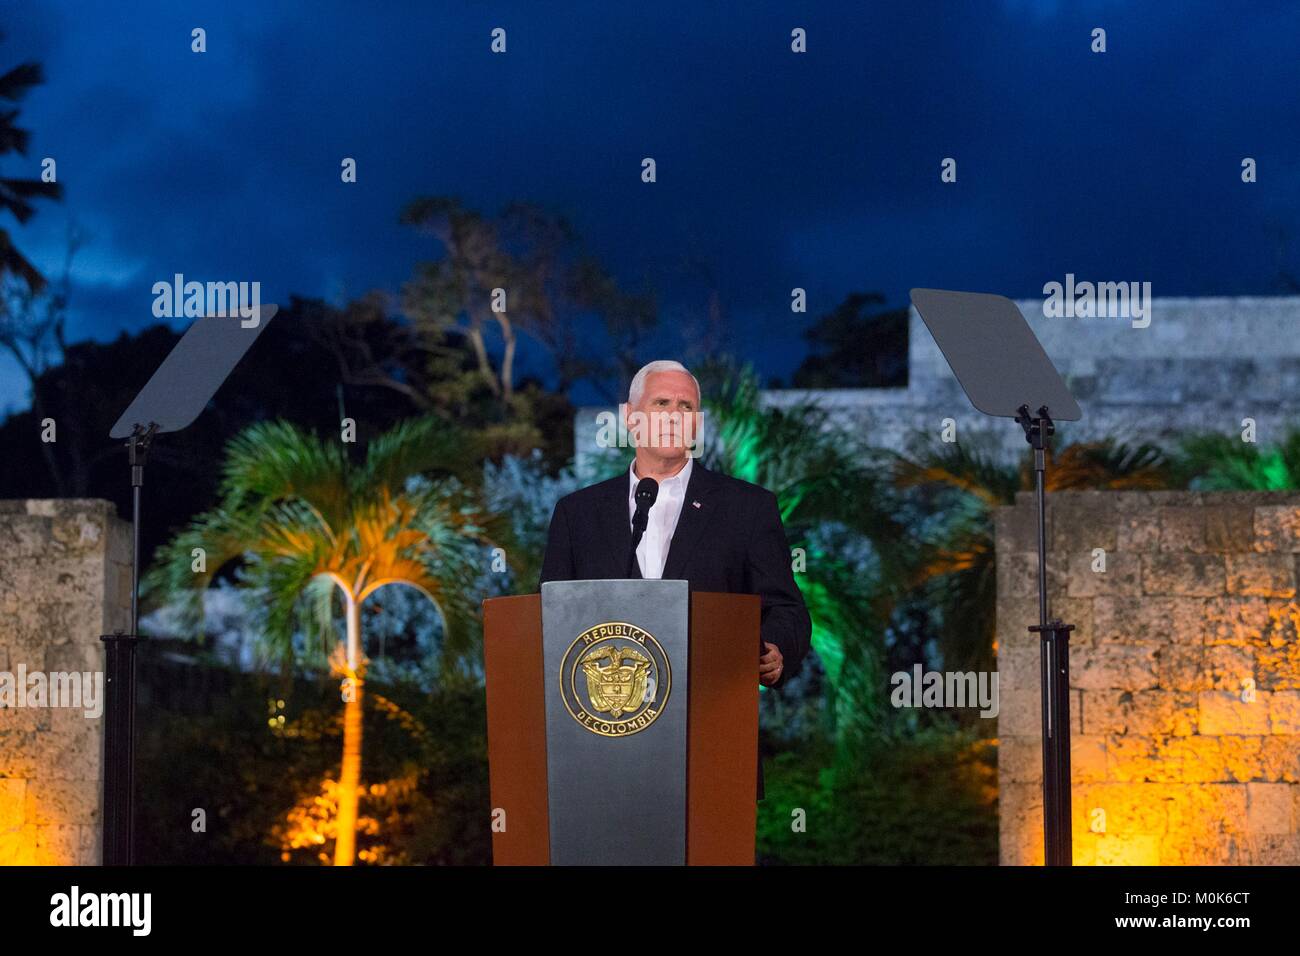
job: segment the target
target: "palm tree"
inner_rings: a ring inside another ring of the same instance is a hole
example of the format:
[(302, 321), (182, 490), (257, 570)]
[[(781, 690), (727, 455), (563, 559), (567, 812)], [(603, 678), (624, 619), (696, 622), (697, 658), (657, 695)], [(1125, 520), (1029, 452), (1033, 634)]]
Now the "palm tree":
[(1242, 441), (1239, 437), (1219, 434), (1196, 434), (1185, 437), (1179, 444), (1173, 465), (1181, 484), (1200, 490), (1290, 490), (1300, 487), (1300, 431), (1291, 430), (1277, 446), (1261, 448), (1255, 444)]
[(712, 469), (764, 486), (775, 494), (790, 547), (803, 556), (794, 575), (812, 619), (812, 642), (830, 681), (832, 717), (838, 744), (861, 741), (877, 727), (881, 712), (882, 635), (898, 593), (891, 587), (908, 565), (909, 538), (896, 507), (897, 499), (880, 456), (837, 424), (829, 412), (811, 400), (779, 407), (761, 404), (759, 382), (750, 368), (738, 370), (725, 362), (705, 362), (696, 369), (704, 390), (705, 423), (702, 461)]
[[(328, 656), (332, 671), (342, 678), (344, 708), (335, 865), (353, 864), (362, 752), (362, 691), (365, 668), (361, 609), (368, 597), (387, 585), (407, 585), (432, 600), (444, 622), (443, 658), (451, 659), (472, 649), (475, 583), (490, 526), (460, 479), (477, 460), (465, 438), (434, 419), (404, 421), (370, 443), (361, 463), (350, 460), (342, 443), (323, 440), (283, 421), (255, 424), (236, 436), (227, 447), (218, 505), (199, 516), (164, 549), (147, 582), (151, 593), (198, 596), (225, 566), (243, 560), (242, 579), (261, 606), (265, 648), (289, 664), (294, 658), (294, 636), (317, 624), (322, 635), (333, 634), (334, 596), (342, 597), (347, 639)], [(435, 471), (446, 475), (435, 481), (424, 476)]]
[[(952, 669), (990, 669), (992, 663), (996, 600), (996, 569), (993, 535), (993, 509), (1014, 504), (1016, 493), (1034, 489), (1032, 451), (1027, 447), (1020, 457), (1008, 459), (992, 442), (980, 436), (961, 443), (944, 443), (925, 438), (916, 442), (922, 452), (914, 459), (895, 457), (894, 478), (900, 489), (913, 489), (925, 497), (931, 519), (919, 525), (915, 564), (904, 574), (903, 587), (918, 590), (938, 612), (940, 649), (946, 666)], [(1161, 449), (1150, 444), (1131, 446), (1107, 440), (1071, 444), (1047, 451), (1046, 492), (1089, 489), (1148, 489), (1172, 486), (1173, 470)]]
[[(57, 199), (62, 195), (59, 183), (49, 183), (31, 179), (0, 178), (0, 208), (12, 214), (19, 223), (26, 223), (36, 211), (30, 200), (37, 198)], [(21, 278), (31, 292), (40, 292), (47, 281), (15, 246), (7, 230), (0, 228), (0, 272)], [(19, 102), (30, 88), (44, 81), (40, 64), (23, 63), (0, 76), (0, 99), (12, 104)], [(15, 152), (25, 157), (30, 138), (30, 131), (15, 126), (18, 109), (0, 109), (0, 157)]]

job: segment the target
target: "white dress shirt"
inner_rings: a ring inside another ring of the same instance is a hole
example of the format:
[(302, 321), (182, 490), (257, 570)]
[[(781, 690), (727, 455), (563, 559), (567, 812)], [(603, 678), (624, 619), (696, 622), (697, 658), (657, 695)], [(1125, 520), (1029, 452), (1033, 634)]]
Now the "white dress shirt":
[[(661, 579), (671, 542), (681, 511), (694, 460), (688, 456), (686, 465), (674, 476), (659, 481), (658, 494), (648, 513), (647, 527), (637, 547), (636, 555), (643, 579)], [(634, 514), (636, 508), (635, 491), (640, 480), (636, 474), (634, 460), (629, 470), (629, 521)]]

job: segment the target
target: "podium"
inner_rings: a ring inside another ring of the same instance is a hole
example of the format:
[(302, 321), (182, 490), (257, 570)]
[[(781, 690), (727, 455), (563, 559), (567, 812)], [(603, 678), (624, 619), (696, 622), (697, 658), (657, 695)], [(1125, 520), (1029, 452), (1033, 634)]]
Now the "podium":
[(547, 581), (540, 594), (484, 600), (485, 665), (493, 856), (495, 865), (753, 865), (755, 849), (760, 605), (759, 596), (690, 591), (686, 580)]

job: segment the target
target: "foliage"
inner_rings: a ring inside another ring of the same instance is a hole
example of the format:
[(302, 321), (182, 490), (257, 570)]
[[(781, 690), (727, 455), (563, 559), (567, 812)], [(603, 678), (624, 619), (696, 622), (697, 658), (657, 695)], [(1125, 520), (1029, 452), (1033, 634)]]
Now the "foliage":
[[(515, 365), (522, 333), (544, 347), (556, 372), (558, 393), (565, 394), (578, 380), (589, 379), (599, 386), (611, 374), (631, 378), (640, 344), (658, 322), (656, 298), (651, 291), (625, 292), (595, 258), (583, 250), (572, 226), (564, 217), (527, 202), (510, 202), (494, 217), (465, 207), (454, 197), (434, 196), (413, 199), (402, 212), (402, 222), (433, 238), (441, 248), (442, 257), (420, 264), (403, 291), (403, 308), (422, 337), (438, 342), (450, 333), (465, 337), (474, 364), (461, 374), (467, 388), (486, 387), (505, 413), (517, 418), (528, 406), (516, 402)], [(594, 348), (581, 348), (594, 337), (579, 334), (578, 319), (597, 316), (606, 335)], [(505, 301), (495, 298), (508, 289)]]
[[(431, 419), (405, 421), (369, 443), (362, 461), (349, 459), (344, 443), (324, 440), (283, 421), (255, 424), (228, 445), (217, 506), (200, 515), (165, 548), (145, 581), (148, 594), (163, 597), (191, 596), (195, 624), (200, 609), (193, 599), (227, 565), (239, 561), (250, 598), (259, 603), (265, 651), (287, 666), (294, 661), (294, 633), (318, 632), (323, 638), (319, 664), (334, 642), (333, 585), (341, 580), (360, 601), (388, 582), (415, 587), (434, 603), (445, 624), (444, 659), (467, 655), (476, 647), (474, 590), (491, 522), (458, 475), (472, 477), (472, 440)], [(198, 549), (206, 555), (203, 570), (194, 570), (194, 555)], [(432, 471), (445, 476), (434, 482), (421, 477)]]
[(561, 497), (578, 489), (581, 485), (572, 467), (563, 468), (556, 474), (549, 473), (540, 451), (536, 450), (528, 456), (506, 456), (499, 464), (489, 461), (485, 465), (483, 493), (485, 505), (489, 512), (501, 516), (508, 525), (513, 551), (509, 564), (515, 589), (526, 591), (535, 590), (546, 543), (550, 519), (556, 503)]
[[(917, 593), (933, 610), (943, 668), (955, 670), (992, 670), (996, 611), (996, 562), (993, 545), (993, 510), (1014, 503), (1016, 492), (1034, 489), (1033, 452), (1028, 446), (1016, 459), (1009, 459), (989, 435), (975, 435), (950, 444), (919, 435), (913, 446), (921, 449), (914, 459), (895, 455), (893, 473), (898, 488), (911, 491), (926, 517), (917, 524), (912, 566), (903, 570), (899, 582)], [(1168, 457), (1154, 445), (1129, 446), (1109, 441), (1070, 444), (1047, 452), (1046, 491), (1082, 489), (1146, 489), (1168, 487), (1174, 476)]]
[(796, 578), (813, 622), (812, 644), (825, 669), (830, 697), (830, 718), (841, 741), (868, 733), (880, 717), (884, 683), (880, 667), (882, 636), (888, 618), (890, 569), (899, 564), (908, 539), (893, 503), (897, 497), (883, 475), (878, 455), (836, 424), (825, 409), (810, 401), (780, 407), (762, 406), (757, 378), (750, 369), (738, 369), (723, 361), (699, 367), (705, 417), (702, 460), (708, 467), (763, 486), (775, 494), (793, 556)]
[(1198, 490), (1292, 490), (1300, 487), (1300, 429), (1288, 432), (1279, 444), (1262, 448), (1254, 443), (1242, 441), (1239, 437), (1207, 433), (1185, 436), (1178, 444), (1173, 463), (1179, 485)]
[[(759, 804), (758, 850), (762, 863), (867, 865), (995, 865), (998, 857), (997, 777), (995, 744), (975, 731), (936, 727), (882, 741), (850, 769), (836, 769), (833, 754), (823, 745), (787, 751), (769, 763), (765, 778), (766, 799)], [(804, 810), (806, 830), (792, 830), (792, 812)]]
[[(906, 308), (879, 311), (886, 301), (879, 293), (851, 293), (833, 310), (817, 319), (803, 334), (813, 350), (792, 374), (791, 387), (812, 389), (906, 387), (908, 372), (908, 338), (909, 312)], [(871, 342), (871, 348), (863, 348), (864, 342)], [(868, 315), (868, 308), (879, 310)]]
[[(192, 660), (172, 641), (149, 641), (141, 643), (137, 778), (143, 787), (137, 812), (138, 860), (145, 864), (274, 864), (284, 862), (281, 839), (313, 795), (323, 795), (323, 781), (336, 779), (342, 726), (337, 683), (315, 679), (274, 677)], [(431, 692), (402, 684), (387, 685), (368, 678), (365, 735), (369, 742), (361, 817), (383, 822), (379, 834), (359, 835), (359, 851), (378, 862), (428, 864), (483, 864), (491, 861), (488, 835), (480, 824), (488, 804), (484, 701), (480, 689), (439, 687)], [(332, 854), (332, 836), (314, 849), (291, 850), (289, 862), (316, 866), (320, 849)], [(195, 832), (193, 809), (204, 810), (206, 829)]]
[[(28, 62), (17, 66), (0, 75), (0, 99), (9, 105), (0, 110), (0, 156), (16, 153), (26, 157), (31, 132), (15, 125), (19, 111), (14, 105), (23, 99), (31, 88), (43, 83), (43, 71), (39, 64)], [(26, 223), (36, 211), (31, 201), (38, 198), (55, 199), (62, 197), (62, 186), (56, 182), (0, 177), (0, 211), (9, 213), (20, 223)], [(36, 268), (15, 246), (8, 230), (0, 227), (0, 274), (17, 277), (33, 292), (40, 293), (47, 281)]]

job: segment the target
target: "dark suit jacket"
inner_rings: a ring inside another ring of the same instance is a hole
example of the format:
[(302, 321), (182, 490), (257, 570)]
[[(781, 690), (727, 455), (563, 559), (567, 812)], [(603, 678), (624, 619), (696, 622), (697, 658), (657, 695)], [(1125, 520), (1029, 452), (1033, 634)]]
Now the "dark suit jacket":
[[(782, 677), (773, 687), (781, 687), (796, 673), (810, 646), (811, 621), (791, 571), (791, 557), (775, 495), (759, 486), (705, 469), (696, 459), (685, 494), (680, 515), (665, 562), (663, 579), (687, 579), (692, 590), (756, 594), (761, 598), (761, 637), (779, 648), (784, 660)], [(629, 475), (625, 473), (568, 495), (558, 502), (552, 515), (540, 581), (626, 578), (632, 534), (629, 512)], [(758, 796), (763, 797), (762, 767), (759, 763)]]

